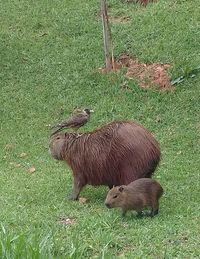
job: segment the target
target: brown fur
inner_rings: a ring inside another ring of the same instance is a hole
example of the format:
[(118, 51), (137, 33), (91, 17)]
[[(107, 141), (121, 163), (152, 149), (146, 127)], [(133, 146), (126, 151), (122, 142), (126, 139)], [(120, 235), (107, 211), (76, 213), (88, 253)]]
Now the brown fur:
[(154, 215), (158, 214), (159, 206), (159, 199), (162, 195), (163, 193), (163, 189), (160, 184), (156, 181), (152, 179), (145, 178), (141, 178), (132, 182), (128, 185), (124, 185), (116, 187), (113, 187), (108, 193), (105, 201), (105, 205), (109, 208), (120, 207), (122, 210), (122, 215), (125, 215), (128, 210), (134, 210), (138, 212), (138, 216), (142, 216), (142, 212), (144, 208), (149, 207), (151, 208), (150, 216), (154, 216)]
[(56, 159), (66, 161), (73, 171), (74, 183), (72, 199), (77, 199), (82, 188), (84, 185), (88, 184), (96, 186), (101, 185), (108, 185), (111, 189), (113, 185), (129, 184), (131, 182), (139, 178), (146, 177), (150, 177), (156, 168), (160, 160), (160, 150), (158, 142), (155, 139), (150, 132), (140, 125), (132, 121), (116, 121), (104, 126), (101, 128), (91, 132), (79, 134), (71, 133), (60, 133), (50, 138), (49, 150), (52, 156)]

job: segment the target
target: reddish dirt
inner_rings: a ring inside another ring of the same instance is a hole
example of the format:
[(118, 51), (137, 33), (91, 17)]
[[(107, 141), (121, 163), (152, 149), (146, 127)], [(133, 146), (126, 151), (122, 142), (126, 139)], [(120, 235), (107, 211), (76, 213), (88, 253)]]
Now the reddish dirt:
[(117, 63), (123, 67), (127, 67), (127, 71), (125, 75), (125, 77), (131, 79), (135, 78), (138, 82), (141, 87), (144, 88), (156, 88), (160, 90), (172, 90), (175, 88), (170, 84), (170, 79), (168, 75), (168, 70), (171, 66), (168, 64), (161, 64), (157, 63), (149, 64), (141, 63), (136, 59), (131, 58), (127, 55), (121, 55), (117, 61)]
[[(120, 70), (122, 68), (126, 67), (127, 69), (125, 76), (126, 78), (131, 79), (135, 79), (142, 88), (149, 89), (155, 89), (163, 91), (171, 91), (175, 89), (171, 84), (170, 82), (170, 78), (168, 74), (168, 70), (171, 66), (168, 64), (158, 64), (160, 63), (147, 64), (139, 62), (138, 59), (136, 59), (128, 55), (124, 54), (114, 61), (113, 65), (112, 63), (113, 67), (112, 71), (116, 72)], [(101, 73), (107, 73), (106, 69), (104, 68), (99, 68), (97, 71)]]

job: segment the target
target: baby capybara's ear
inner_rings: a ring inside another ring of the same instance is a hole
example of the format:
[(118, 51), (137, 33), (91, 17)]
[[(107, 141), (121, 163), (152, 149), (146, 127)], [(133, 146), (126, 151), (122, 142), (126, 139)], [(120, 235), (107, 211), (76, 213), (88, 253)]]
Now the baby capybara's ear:
[(125, 189), (124, 188), (123, 186), (120, 186), (118, 190), (121, 192)]

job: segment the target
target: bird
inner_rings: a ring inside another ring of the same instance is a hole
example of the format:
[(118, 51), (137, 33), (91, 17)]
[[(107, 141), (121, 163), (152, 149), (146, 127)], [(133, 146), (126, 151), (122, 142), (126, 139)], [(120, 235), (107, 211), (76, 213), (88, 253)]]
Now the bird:
[(55, 125), (51, 127), (51, 129), (58, 128), (51, 134), (53, 135), (59, 132), (64, 129), (69, 128), (71, 128), (75, 130), (76, 131), (82, 126), (86, 124), (88, 122), (90, 118), (90, 114), (95, 111), (89, 108), (85, 108), (81, 111), (79, 110), (69, 118), (60, 123)]

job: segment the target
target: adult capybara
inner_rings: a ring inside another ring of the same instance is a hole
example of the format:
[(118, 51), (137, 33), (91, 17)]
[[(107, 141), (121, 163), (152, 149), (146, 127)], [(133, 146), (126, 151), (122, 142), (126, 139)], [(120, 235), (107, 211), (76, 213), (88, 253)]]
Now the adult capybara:
[(71, 197), (74, 200), (78, 199), (81, 188), (88, 184), (96, 186), (101, 185), (106, 185), (110, 187), (124, 184), (126, 185), (139, 178), (150, 178), (152, 174), (155, 170), (160, 160), (160, 150), (159, 145), (151, 133), (142, 126), (132, 121), (116, 121), (90, 132), (78, 134), (74, 133), (60, 133), (55, 135), (50, 138), (49, 149), (50, 154), (57, 160), (64, 160), (72, 168), (74, 179), (73, 191)]
[(156, 181), (152, 179), (146, 178), (142, 178), (134, 181), (127, 185), (117, 186), (119, 187), (113, 187), (108, 193), (105, 201), (105, 205), (109, 208), (121, 207), (122, 211), (122, 215), (125, 216), (126, 212), (129, 210), (133, 210), (137, 211), (138, 215), (136, 216), (141, 217), (143, 214), (143, 209), (147, 207), (151, 208), (150, 214), (148, 214), (152, 217), (158, 214), (159, 206), (159, 199), (162, 195), (163, 193), (163, 189), (160, 184)]

